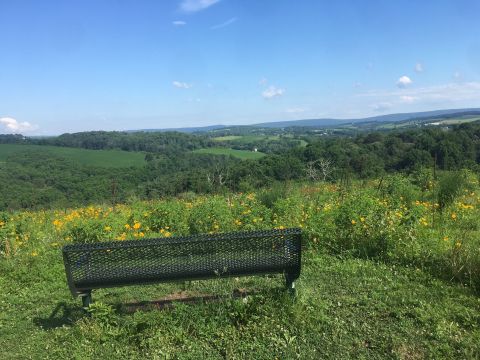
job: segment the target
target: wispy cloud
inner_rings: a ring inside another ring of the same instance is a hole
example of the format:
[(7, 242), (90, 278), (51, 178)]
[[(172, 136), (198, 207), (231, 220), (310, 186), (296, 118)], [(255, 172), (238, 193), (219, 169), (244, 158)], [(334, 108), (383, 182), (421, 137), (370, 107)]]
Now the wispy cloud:
[(174, 82), (173, 80), (172, 85), (178, 88), (186, 89), (190, 89), (193, 85), (185, 82), (175, 81)]
[(414, 70), (418, 73), (420, 73), (424, 71), (424, 67), (422, 63), (417, 63), (414, 68)]
[(28, 132), (38, 129), (38, 126), (32, 124), (28, 122), (20, 122), (13, 118), (9, 117), (1, 117), (0, 120), (0, 125), (5, 129), (3, 130), (11, 133)]
[(183, 0), (180, 5), (180, 9), (185, 12), (195, 12), (203, 10), (219, 2), (221, 0)]
[(381, 103), (376, 103), (371, 105), (372, 110), (376, 112), (385, 112), (392, 108), (392, 104), (388, 102), (379, 102)]
[(386, 108), (382, 104), (389, 104), (391, 108), (396, 108), (401, 111), (405, 105), (410, 105), (436, 107), (442, 106), (463, 107), (478, 106), (478, 99), (480, 99), (480, 82), (454, 82), (446, 84), (410, 89), (401, 89), (393, 91), (379, 90), (366, 92), (361, 94), (358, 94), (354, 97), (371, 99), (372, 103), (371, 108), (376, 111), (381, 111)]
[(459, 71), (455, 71), (453, 75), (453, 79), (456, 81), (461, 81), (463, 80), (463, 76)]
[(278, 87), (271, 85), (273, 86), (270, 86), (262, 92), (262, 94), (263, 98), (267, 99), (271, 99), (275, 97), (281, 96), (285, 93), (285, 89), (281, 88), (276, 88)]
[(235, 22), (236, 22), (237, 18), (235, 17), (234, 17), (222, 23), (215, 25), (211, 27), (211, 30), (215, 30), (218, 29), (223, 28), (232, 24)]
[(307, 110), (306, 108), (298, 107), (293, 107), (295, 108), (290, 108), (286, 109), (286, 112), (290, 114), (298, 114), (306, 112)]
[(400, 88), (404, 88), (411, 84), (412, 84), (412, 80), (407, 76), (403, 75), (405, 76), (401, 76), (397, 81), (397, 86)]
[(259, 81), (259, 85), (261, 86), (265, 86), (267, 85), (268, 81), (265, 77), (262, 77)]
[(187, 24), (185, 21), (179, 20), (175, 20), (177, 21), (173, 21), (172, 24), (175, 26), (183, 26)]
[(419, 100), (419, 97), (408, 95), (403, 95), (401, 96), (400, 97), (400, 101), (404, 103), (409, 103), (407, 104), (413, 103), (418, 100)]

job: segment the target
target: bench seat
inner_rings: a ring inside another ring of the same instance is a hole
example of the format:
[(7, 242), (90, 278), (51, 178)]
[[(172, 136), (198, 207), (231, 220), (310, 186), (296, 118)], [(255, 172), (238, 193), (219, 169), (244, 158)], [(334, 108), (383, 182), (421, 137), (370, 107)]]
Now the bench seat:
[(171, 281), (194, 280), (233, 276), (279, 273), (285, 274), (287, 287), (294, 290), (294, 281), (300, 276), (301, 260), (301, 229), (275, 229), (273, 230), (225, 233), (217, 234), (205, 234), (188, 236), (125, 241), (115, 241), (84, 244), (70, 244), (63, 247), (63, 255), (68, 285), (73, 296), (81, 296), (87, 306), (91, 300), (91, 290), (99, 288), (145, 284)]

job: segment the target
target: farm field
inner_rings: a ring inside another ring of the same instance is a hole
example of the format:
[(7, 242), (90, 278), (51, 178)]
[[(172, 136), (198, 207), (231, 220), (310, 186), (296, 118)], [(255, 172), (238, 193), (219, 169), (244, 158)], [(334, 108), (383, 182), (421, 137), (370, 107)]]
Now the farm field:
[[(436, 358), (478, 358), (480, 354), (480, 302), (478, 296), (480, 288), (480, 188), (477, 176), (467, 173), (444, 173), (439, 181), (413, 179), (398, 175), (344, 186), (321, 183), (281, 185), (255, 192), (138, 202), (112, 207), (104, 205), (73, 209), (30, 212), (0, 213), (0, 305), (0, 354), (2, 358), (206, 358), (307, 359), (330, 358)], [(67, 287), (60, 248), (67, 243), (166, 237), (177, 235), (301, 226), (304, 232), (304, 254), (302, 274), (297, 284), (298, 297), (294, 301), (283, 289), (282, 276), (211, 280), (98, 290), (93, 292), (94, 302), (89, 317), (82, 313), (79, 300), (72, 299)], [(133, 312), (139, 302), (199, 295), (222, 295), (221, 301), (192, 304), (176, 303), (172, 308), (158, 309), (143, 307)], [(246, 289), (250, 294), (244, 300), (228, 297), (234, 289)]]
[(239, 150), (227, 148), (205, 148), (203, 149), (194, 150), (193, 152), (197, 153), (206, 154), (220, 155), (233, 156), (242, 159), (259, 159), (266, 155), (261, 152), (257, 152), (246, 150)]
[(116, 168), (129, 167), (133, 166), (138, 167), (145, 165), (144, 154), (139, 152), (132, 152), (117, 150), (92, 150), (76, 148), (38, 145), (1, 144), (0, 144), (0, 163), (5, 162), (8, 156), (12, 155), (19, 152), (45, 152), (74, 161), (81, 164), (86, 165), (102, 167), (112, 167)]

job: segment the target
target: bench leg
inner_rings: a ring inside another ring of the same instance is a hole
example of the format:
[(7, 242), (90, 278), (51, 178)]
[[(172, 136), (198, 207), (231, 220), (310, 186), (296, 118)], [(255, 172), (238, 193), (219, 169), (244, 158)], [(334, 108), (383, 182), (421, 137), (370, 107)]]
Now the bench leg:
[(285, 275), (286, 287), (288, 291), (289, 291), (291, 295), (295, 296), (296, 294), (295, 284), (295, 280), (296, 278), (287, 273)]
[(91, 292), (91, 290), (81, 294), (80, 295), (82, 299), (82, 305), (84, 308), (88, 308), (90, 305), (92, 301)]

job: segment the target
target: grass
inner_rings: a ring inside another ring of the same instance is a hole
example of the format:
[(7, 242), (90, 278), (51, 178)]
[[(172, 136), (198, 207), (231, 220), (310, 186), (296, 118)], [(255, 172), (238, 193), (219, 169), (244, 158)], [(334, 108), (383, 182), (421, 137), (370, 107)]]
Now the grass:
[(215, 141), (230, 141), (240, 139), (242, 138), (242, 136), (228, 135), (230, 136), (226, 136), (216, 137), (212, 139)]
[(139, 152), (130, 152), (118, 150), (91, 150), (75, 148), (37, 145), (0, 144), (0, 162), (5, 162), (8, 157), (9, 156), (22, 151), (33, 152), (43, 151), (50, 152), (58, 156), (66, 158), (81, 164), (102, 167), (113, 167), (118, 168), (135, 166), (138, 167), (145, 165), (144, 154)]
[(160, 285), (97, 290), (93, 296), (97, 302), (92, 311), (92, 317), (86, 317), (80, 310), (80, 301), (71, 299), (66, 285), (60, 250), (27, 261), (2, 261), (0, 331), (0, 354), (4, 359), (39, 358), (104, 358), (243, 359), (247, 358), (264, 359), (284, 358), (319, 359), (389, 358), (408, 359), (433, 358), (437, 359), (472, 358), (480, 356), (479, 342), (480, 303), (477, 296), (466, 288), (445, 283), (420, 270), (385, 265), (366, 260), (344, 259), (313, 253), (305, 255), (303, 272), (297, 284), (298, 298), (293, 302), (282, 288), (282, 277), (254, 277), (226, 280), (195, 281), (185, 285), (186, 294), (229, 294), (235, 287), (257, 292), (243, 300), (226, 297), (218, 302), (186, 305), (179, 303), (172, 308), (151, 310), (145, 309), (129, 313), (125, 304), (135, 301), (155, 300), (179, 291), (184, 285), (177, 283)]
[(278, 140), (281, 138), (277, 135), (249, 135), (237, 136), (231, 135), (229, 136), (225, 136), (213, 138), (213, 140), (218, 141), (233, 141), (236, 143), (249, 143), (261, 141), (273, 141)]
[[(264, 359), (456, 359), (480, 358), (480, 307), (479, 226), (480, 199), (478, 178), (466, 177), (455, 192), (441, 181), (434, 186), (427, 179), (420, 190), (407, 177), (395, 176), (383, 180), (381, 189), (377, 181), (351, 184), (348, 190), (333, 184), (313, 184), (285, 187), (279, 196), (269, 200), (260, 192), (130, 203), (113, 208), (97, 206), (80, 209), (0, 214), (0, 359), (43, 358), (66, 359), (77, 358)], [(304, 248), (301, 277), (297, 283), (298, 297), (293, 301), (284, 290), (282, 276), (262, 276), (174, 283), (94, 290), (90, 318), (81, 312), (79, 299), (71, 298), (66, 282), (61, 252), (61, 244), (99, 239), (117, 239), (164, 236), (189, 233), (260, 229), (300, 225), (304, 230)], [(157, 309), (149, 302), (153, 300), (185, 297), (220, 295), (220, 301), (189, 304), (178, 302), (171, 308)], [(451, 192), (453, 201), (435, 206), (435, 191)], [(235, 289), (251, 293), (244, 300), (229, 296)], [(129, 303), (147, 302), (135, 312)]]
[(254, 160), (262, 158), (265, 154), (261, 152), (257, 152), (245, 150), (239, 150), (227, 148), (205, 148), (203, 149), (194, 150), (193, 152), (197, 153), (206, 154), (220, 155), (233, 156), (242, 159), (254, 159)]

